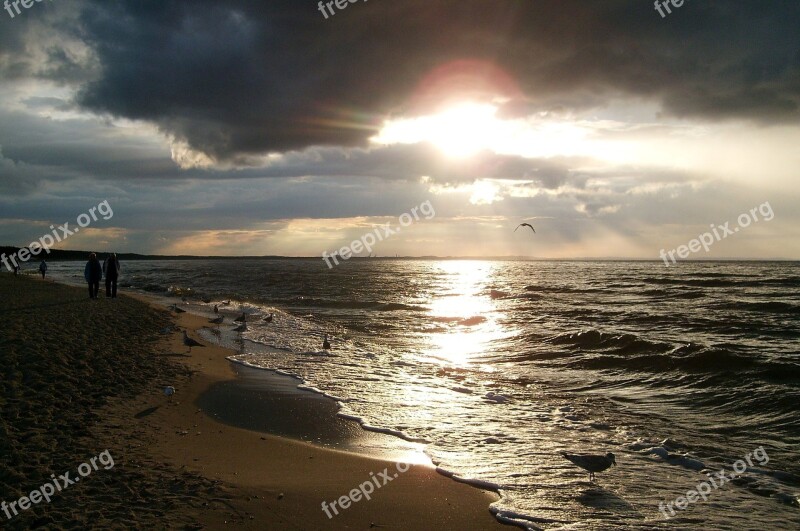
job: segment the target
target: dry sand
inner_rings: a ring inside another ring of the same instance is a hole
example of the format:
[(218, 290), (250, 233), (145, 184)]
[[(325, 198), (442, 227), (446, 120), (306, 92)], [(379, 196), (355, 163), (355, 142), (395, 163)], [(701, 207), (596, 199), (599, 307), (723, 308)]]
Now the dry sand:
[[(198, 409), (198, 399), (210, 386), (234, 377), (231, 363), (225, 359), (232, 352), (210, 345), (187, 352), (177, 328), (167, 335), (160, 332), (173, 321), (197, 340), (196, 331), (206, 320), (185, 313), (173, 318), (137, 297), (90, 301), (84, 290), (2, 274), (0, 278), (0, 296), (4, 302), (0, 322), (0, 371), (3, 375), (0, 397), (0, 501), (14, 501), (48, 480), (50, 474), (62, 474), (107, 449), (115, 459), (115, 468), (99, 470), (55, 496), (50, 504), (41, 503), (9, 520), (0, 512), (0, 522), (11, 530), (42, 526), (66, 528), (150, 528), (355, 529), (500, 529), (487, 508), (497, 495), (449, 480), (428, 466), (414, 465), (395, 479), (396, 464), (223, 424)], [(328, 519), (320, 504), (336, 500), (387, 469), (392, 480), (374, 491), (369, 501), (363, 499)], [(174, 385), (178, 393), (169, 401), (161, 392), (164, 385)]]

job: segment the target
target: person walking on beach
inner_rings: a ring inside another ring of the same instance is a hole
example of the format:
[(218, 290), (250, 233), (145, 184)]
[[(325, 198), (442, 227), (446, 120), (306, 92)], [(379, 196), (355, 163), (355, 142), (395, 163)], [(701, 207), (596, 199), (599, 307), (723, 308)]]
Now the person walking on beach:
[(18, 264), (14, 263), (13, 272), (14, 272), (14, 276), (18, 276), (19, 273), (21, 268), (20, 267)]
[(39, 272), (41, 273), (42, 279), (45, 279), (46, 273), (48, 268), (47, 264), (45, 260), (42, 260), (39, 267)]
[(117, 286), (118, 278), (121, 267), (116, 254), (112, 253), (105, 261), (103, 265), (103, 272), (105, 275), (106, 280), (105, 285), (105, 291), (106, 297), (116, 298), (117, 292)]
[(95, 299), (97, 298), (99, 290), (99, 283), (102, 278), (103, 268), (95, 253), (91, 253), (88, 261), (85, 267), (84, 274), (86, 280), (88, 284), (90, 298)]

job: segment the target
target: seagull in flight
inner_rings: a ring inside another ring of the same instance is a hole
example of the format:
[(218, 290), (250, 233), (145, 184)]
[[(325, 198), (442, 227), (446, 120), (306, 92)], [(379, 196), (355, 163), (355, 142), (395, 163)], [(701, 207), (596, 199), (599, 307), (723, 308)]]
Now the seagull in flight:
[(535, 234), (536, 232), (533, 226), (528, 223), (522, 223), (516, 227), (514, 232), (515, 232), (521, 227), (529, 227)]
[(601, 472), (616, 464), (614, 454), (610, 452), (604, 455), (580, 454), (570, 454), (566, 452), (561, 452), (562, 456), (577, 466), (589, 472), (589, 477), (590, 481), (594, 481), (596, 472)]

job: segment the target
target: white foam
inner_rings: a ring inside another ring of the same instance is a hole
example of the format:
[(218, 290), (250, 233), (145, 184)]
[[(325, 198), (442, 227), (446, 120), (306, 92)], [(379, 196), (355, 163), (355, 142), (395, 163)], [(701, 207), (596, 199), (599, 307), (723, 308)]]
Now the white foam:
[(458, 475), (454, 472), (445, 469), (438, 466), (436, 468), (436, 472), (446, 477), (454, 480), (458, 482), (468, 484), (479, 488), (500, 493), (501, 488), (498, 484), (484, 480), (469, 478), (465, 478)]
[(383, 428), (369, 425), (361, 421), (362, 428), (366, 430), (395, 436), (405, 440), (409, 442), (425, 444), (430, 444), (430, 441), (426, 440), (427, 439), (413, 437), (401, 431), (387, 428)]

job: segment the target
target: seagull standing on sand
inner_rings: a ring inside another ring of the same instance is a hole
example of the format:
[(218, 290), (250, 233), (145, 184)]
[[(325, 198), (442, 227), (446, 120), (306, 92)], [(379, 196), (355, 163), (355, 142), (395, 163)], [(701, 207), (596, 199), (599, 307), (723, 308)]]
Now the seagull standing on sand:
[(236, 319), (233, 321), (238, 322), (246, 323), (247, 317), (247, 315), (243, 312), (241, 316), (236, 318)]
[(594, 481), (596, 472), (601, 472), (616, 464), (614, 454), (610, 452), (604, 455), (580, 454), (570, 454), (566, 452), (561, 452), (561, 455), (577, 466), (589, 472), (589, 477), (590, 481)]
[(521, 227), (529, 227), (535, 234), (536, 232), (532, 225), (531, 225), (527, 223), (522, 223), (516, 227), (514, 232), (515, 232)]
[(163, 390), (163, 392), (168, 398), (171, 402), (172, 396), (173, 396), (175, 392), (175, 388), (172, 386), (166, 386)]
[(219, 310), (218, 305), (215, 304), (214, 307), (214, 312), (215, 314), (219, 314)]
[(246, 322), (234, 328), (233, 331), (238, 332), (240, 333), (248, 330)]
[(331, 346), (329, 340), (328, 342), (328, 337), (326, 333), (324, 336), (323, 345), (323, 347), (322, 345), (323, 350), (330, 350)]
[(216, 324), (218, 325), (223, 323), (224, 319), (224, 316), (218, 316), (218, 317), (210, 319), (209, 318), (209, 323)]
[(180, 308), (175, 304), (174, 304), (170, 307), (171, 311), (172, 311), (176, 313), (185, 313), (185, 310), (184, 310)]
[(270, 313), (268, 316), (264, 317), (263, 321), (269, 323), (271, 323), (273, 320), (273, 313)]
[(184, 345), (189, 347), (189, 352), (191, 353), (192, 346), (193, 347), (203, 347), (203, 345), (188, 336), (186, 331), (184, 329), (183, 334), (183, 343)]

